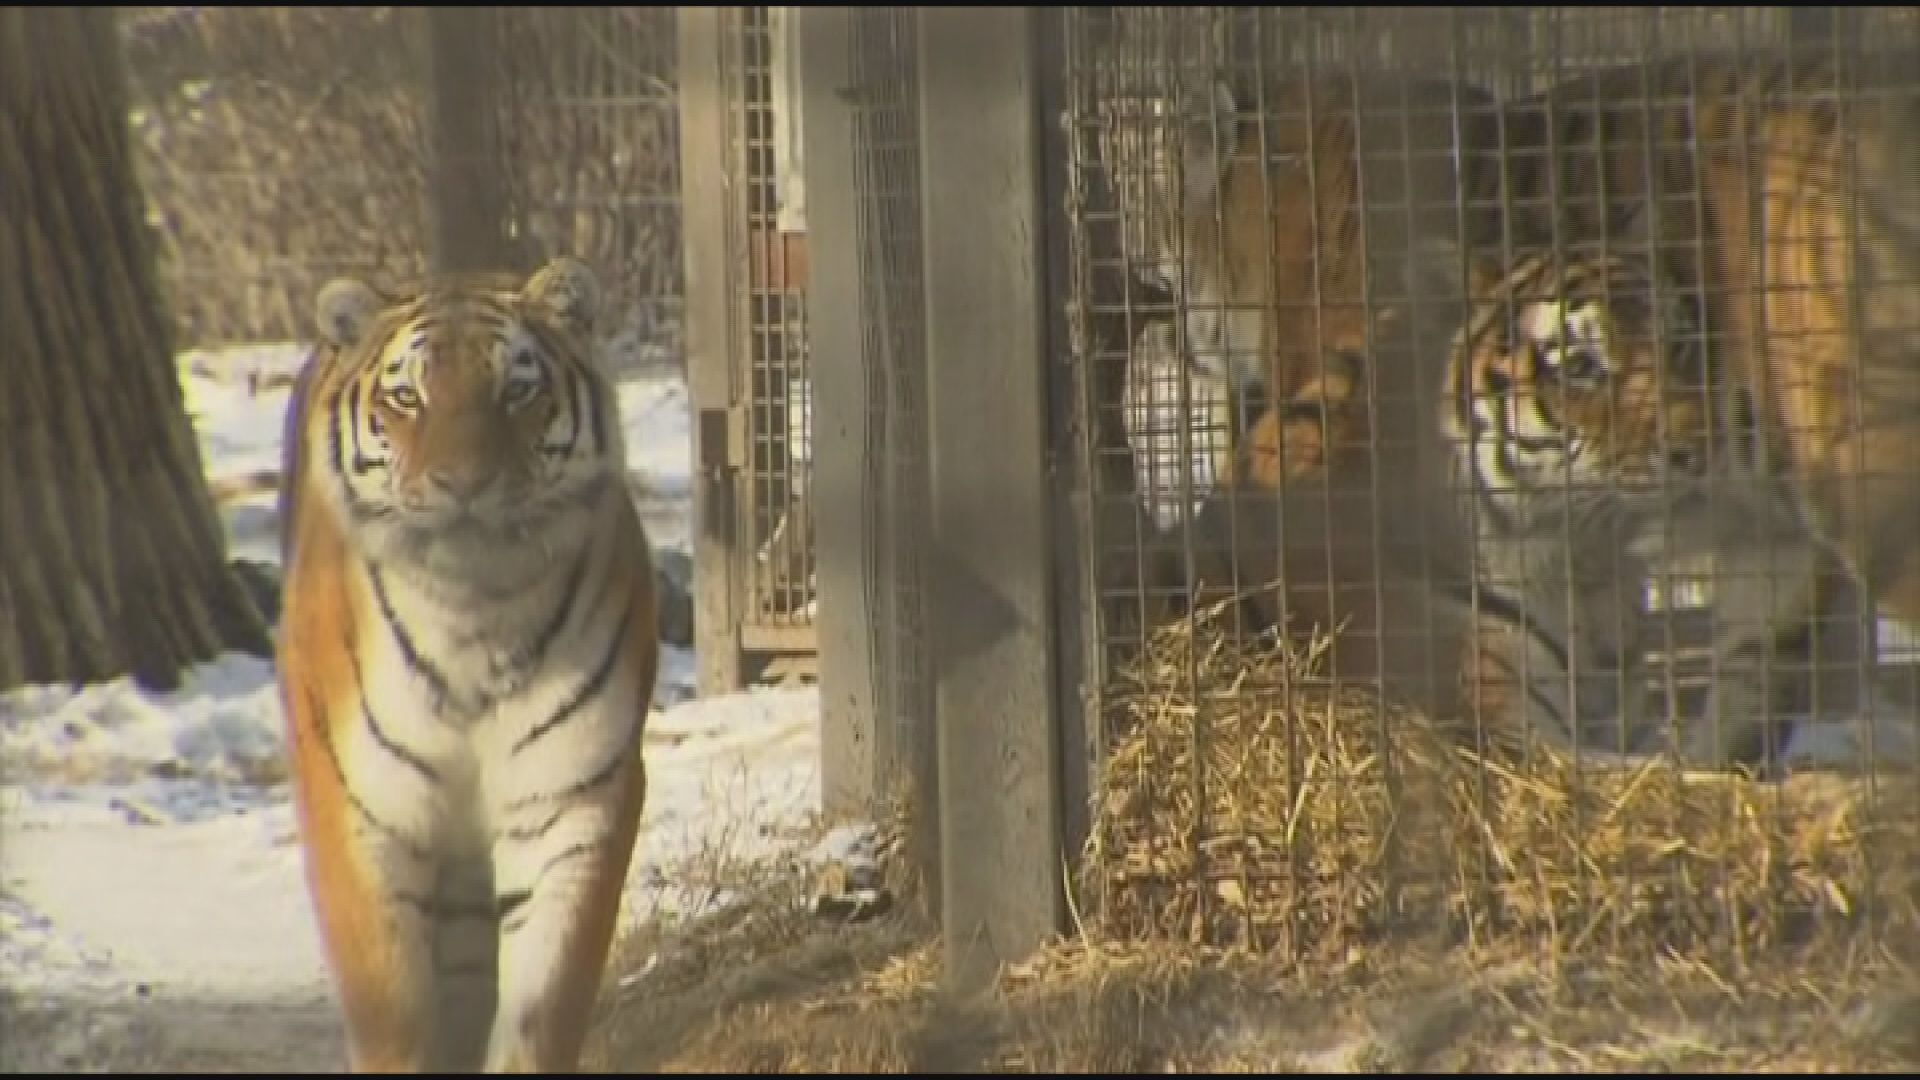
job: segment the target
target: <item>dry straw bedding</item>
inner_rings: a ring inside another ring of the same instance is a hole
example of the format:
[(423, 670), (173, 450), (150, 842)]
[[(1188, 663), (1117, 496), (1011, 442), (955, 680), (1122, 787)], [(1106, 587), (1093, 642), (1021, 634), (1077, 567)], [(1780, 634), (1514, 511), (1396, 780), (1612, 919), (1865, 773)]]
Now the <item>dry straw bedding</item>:
[(1640, 946), (1723, 960), (1871, 921), (1915, 927), (1920, 798), (1912, 774), (1884, 773), (1875, 780), (1806, 773), (1771, 783), (1729, 773), (1687, 773), (1657, 761), (1631, 768), (1580, 766), (1547, 749), (1475, 749), (1471, 734), (1315, 678), (1315, 653), (1235, 645), (1215, 608), (1161, 628), (1108, 693), (1109, 746), (1080, 887), (1099, 901), (1103, 933), (1121, 939), (1169, 939), (1198, 945), (1338, 955), (1398, 930), (1419, 927), (1456, 942), (1543, 935), (1554, 950)]
[[(1910, 1068), (1920, 1050), (1913, 856), (1920, 805), (1906, 777), (1887, 777), (1874, 793), (1856, 781), (1807, 775), (1780, 785), (1648, 766), (1629, 771), (1579, 770), (1552, 754), (1474, 753), (1454, 731), (1314, 680), (1314, 655), (1233, 648), (1224, 627), (1209, 617), (1163, 629), (1114, 691), (1110, 751), (1074, 899), (1075, 932), (1008, 966), (985, 997), (956, 999), (942, 989), (939, 937), (914, 903), (877, 920), (848, 924), (807, 915), (807, 881), (789, 876), (751, 888), (747, 907), (628, 940), (594, 1038), (592, 1064), (624, 1071), (890, 1072), (1431, 1071), (1817, 1071)], [(919, 894), (910, 867), (892, 860), (885, 873), (895, 896)], [(903, 806), (892, 816), (895, 835), (909, 832)], [(1204, 706), (1187, 686), (1213, 687)]]

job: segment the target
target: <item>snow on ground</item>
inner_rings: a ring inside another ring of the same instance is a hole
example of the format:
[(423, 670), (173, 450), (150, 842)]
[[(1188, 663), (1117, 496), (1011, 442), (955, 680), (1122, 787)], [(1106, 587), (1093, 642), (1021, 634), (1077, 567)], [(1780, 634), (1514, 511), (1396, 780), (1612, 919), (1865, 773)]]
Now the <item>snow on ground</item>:
[[(281, 750), (282, 718), (270, 662), (230, 654), (189, 671), (177, 692), (146, 694), (126, 678), (81, 688), (37, 686), (0, 695), (0, 985), (25, 1000), (162, 1001), (172, 996), (327, 1003), (325, 976), (303, 878)], [(650, 789), (626, 907), (628, 919), (716, 903), (700, 874), (717, 861), (776, 853), (818, 807), (816, 689), (765, 688), (693, 702), (693, 652), (668, 646), (645, 745)], [(211, 484), (240, 484), (241, 494), (222, 502), (234, 557), (278, 564), (278, 524), (273, 490), (245, 479), (278, 469), (282, 416), (302, 346), (267, 345), (181, 356), (182, 383)], [(618, 386), (631, 470), (654, 548), (687, 552), (691, 507), (689, 413), (686, 385), (677, 377), (628, 375)]]

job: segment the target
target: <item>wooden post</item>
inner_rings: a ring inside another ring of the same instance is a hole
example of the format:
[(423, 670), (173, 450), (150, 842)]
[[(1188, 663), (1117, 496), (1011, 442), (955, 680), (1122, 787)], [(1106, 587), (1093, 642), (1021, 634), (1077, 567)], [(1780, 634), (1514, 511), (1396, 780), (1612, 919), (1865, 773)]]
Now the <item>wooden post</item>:
[(1046, 320), (1037, 69), (1032, 30), (1040, 11), (1005, 8), (921, 8), (919, 34), (931, 507), (928, 569), (941, 800), (942, 910), (950, 985), (963, 993), (989, 986), (997, 965), (1020, 958), (1059, 928), (1062, 909), (1047, 435)]
[(742, 685), (739, 613), (733, 576), (739, 560), (736, 519), (739, 490), (737, 471), (746, 416), (735, 407), (736, 366), (733, 332), (736, 280), (746, 252), (728, 154), (729, 104), (724, 52), (732, 8), (684, 7), (678, 10), (682, 215), (688, 384), (694, 411), (694, 608), (698, 692), (706, 697), (735, 691)]
[(490, 8), (435, 7), (422, 12), (426, 21), (431, 207), (429, 265), (437, 271), (528, 271), (508, 233), (509, 209), (499, 137), (500, 67), (497, 14)]
[(869, 398), (867, 365), (886, 360), (863, 349), (863, 326), (875, 314), (862, 306), (863, 251), (854, 238), (860, 236), (853, 107), (841, 92), (851, 75), (848, 59), (852, 12), (844, 7), (797, 8), (801, 74), (799, 107), (804, 118), (802, 154), (810, 235), (838, 238), (812, 254), (809, 267), (809, 349), (813, 364), (812, 476), (818, 606), (816, 619), (821, 707), (821, 763), (824, 810), (833, 815), (866, 813), (877, 805), (897, 756), (892, 745), (893, 724), (881, 724), (884, 673), (878, 639), (885, 625), (887, 583), (876, 570), (886, 519), (882, 488), (884, 456), (869, 448), (886, 419)]

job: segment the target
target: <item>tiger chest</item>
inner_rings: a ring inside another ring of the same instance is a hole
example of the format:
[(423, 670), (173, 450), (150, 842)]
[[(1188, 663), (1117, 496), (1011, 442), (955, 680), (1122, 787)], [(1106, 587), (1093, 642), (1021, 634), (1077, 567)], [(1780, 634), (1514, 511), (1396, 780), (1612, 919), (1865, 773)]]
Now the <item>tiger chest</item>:
[(391, 813), (403, 814), (408, 807), (437, 808), (437, 818), (486, 816), (489, 807), (512, 805), (516, 791), (620, 757), (645, 709), (618, 665), (618, 625), (596, 617), (594, 604), (567, 603), (557, 590), (535, 589), (504, 604), (449, 603), (389, 587), (385, 605), (375, 606), (376, 625), (368, 626), (357, 656), (363, 686), (356, 714), (336, 718), (336, 735), (356, 771), (380, 779), (372, 787)]

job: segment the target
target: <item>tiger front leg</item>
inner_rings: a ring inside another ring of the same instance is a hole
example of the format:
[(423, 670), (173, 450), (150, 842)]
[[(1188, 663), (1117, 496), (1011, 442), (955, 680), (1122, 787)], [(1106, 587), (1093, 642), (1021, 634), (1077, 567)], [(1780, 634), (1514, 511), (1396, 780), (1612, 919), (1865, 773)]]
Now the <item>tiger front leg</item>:
[(345, 1021), (349, 1068), (355, 1072), (424, 1072), (442, 1067), (435, 1057), (434, 959), (432, 953), (436, 909), (432, 902), (435, 868), (429, 844), (406, 833), (398, 815), (383, 815), (348, 791), (341, 778), (334, 747), (311, 728), (297, 727), (294, 784), (308, 883), (318, 920), (322, 944)]
[(1468, 658), (1467, 706), (1475, 711), (1489, 739), (1516, 747), (1534, 743), (1550, 746), (1555, 752), (1593, 763), (1635, 764), (1646, 759), (1635, 747), (1646, 724), (1645, 694), (1638, 692), (1643, 668), (1631, 654), (1609, 663), (1589, 663), (1586, 670), (1570, 670), (1565, 642), (1513, 619), (1508, 612), (1483, 610), (1476, 620)]
[(599, 785), (546, 798), (525, 795), (507, 807), (510, 825), (496, 836), (494, 856), (501, 906), (498, 1003), (486, 1057), (488, 1072), (574, 1072), (599, 988), (638, 829), (646, 782), (637, 744)]
[(1647, 724), (1641, 639), (1646, 615), (1636, 583), (1643, 577), (1640, 561), (1605, 553), (1574, 559), (1567, 538), (1547, 534), (1517, 540), (1488, 531), (1477, 537), (1479, 559), (1477, 596), (1472, 597), (1474, 632), (1468, 663), (1471, 701), (1490, 735), (1521, 743), (1543, 742), (1560, 752), (1595, 761), (1637, 761)]
[(1702, 713), (1682, 724), (1678, 750), (1685, 764), (1722, 769), (1739, 760), (1767, 760), (1775, 754), (1769, 734), (1779, 722), (1772, 709), (1783, 671), (1794, 657), (1805, 661), (1811, 622), (1819, 612), (1822, 553), (1806, 538), (1763, 530), (1727, 544), (1714, 556), (1715, 584), (1712, 612), (1713, 673)]

